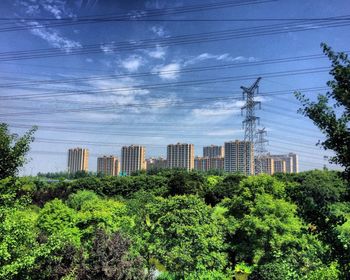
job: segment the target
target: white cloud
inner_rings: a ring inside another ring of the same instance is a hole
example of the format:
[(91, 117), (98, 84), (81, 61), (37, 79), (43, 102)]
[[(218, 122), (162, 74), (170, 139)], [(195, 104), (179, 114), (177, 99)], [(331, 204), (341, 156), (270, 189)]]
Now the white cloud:
[(114, 42), (107, 44), (102, 44), (100, 47), (103, 52), (107, 54), (110, 54), (114, 52), (113, 47), (114, 49)]
[(195, 117), (201, 118), (208, 117), (225, 117), (229, 116), (233, 114), (239, 114), (241, 109), (240, 108), (244, 105), (244, 101), (237, 101), (233, 102), (215, 102), (214, 104), (205, 106), (203, 108), (193, 109), (191, 114)]
[(145, 95), (149, 93), (149, 90), (138, 88), (138, 84), (134, 79), (130, 78), (120, 78), (122, 79), (114, 80), (102, 80), (92, 81), (91, 80), (90, 85), (94, 87), (98, 90), (102, 90), (103, 99), (107, 95), (103, 95), (103, 92), (108, 92), (108, 95), (123, 96), (135, 97), (136, 96)]
[(242, 133), (242, 130), (232, 129), (224, 129), (220, 130), (214, 130), (210, 132), (207, 133), (208, 136), (228, 136), (240, 134)]
[[(74, 15), (68, 7), (66, 0), (41, 0), (19, 1), (18, 0), (13, 3), (21, 8), (20, 12), (33, 16), (40, 16), (47, 17), (47, 13), (51, 14), (57, 19), (64, 17), (74, 17)], [(65, 50), (66, 52), (70, 52), (72, 48), (77, 48), (82, 47), (80, 43), (76, 41), (63, 37), (60, 32), (52, 28), (48, 28), (36, 21), (31, 21), (23, 20), (22, 23), (28, 25), (32, 34), (39, 37), (44, 40), (48, 42), (51, 46)]]
[(176, 80), (179, 76), (179, 72), (181, 68), (181, 65), (179, 64), (180, 63), (175, 62), (165, 65), (160, 65), (156, 66), (153, 70), (153, 72), (157, 73), (161, 79), (166, 80)]
[(156, 48), (152, 50), (144, 50), (145, 53), (149, 56), (153, 58), (160, 59), (164, 59), (166, 55), (166, 48), (158, 46), (156, 46)]
[(213, 60), (231, 62), (252, 62), (257, 60), (253, 57), (247, 57), (241, 56), (233, 57), (231, 56), (227, 53), (216, 55), (217, 54), (203, 53), (199, 55), (191, 58), (184, 62), (184, 66), (186, 66), (198, 63), (203, 61), (212, 59)]
[(39, 15), (43, 13), (44, 12), (46, 12), (53, 15), (56, 19), (60, 19), (63, 17), (73, 17), (74, 15), (71, 10), (68, 6), (66, 0), (32, 0), (28, 1), (17, 1), (16, 4), (23, 7), (24, 8), (24, 12), (29, 15)]
[[(60, 35), (58, 32), (48, 28), (45, 28), (37, 22), (30, 22), (30, 26), (35, 27), (31, 29), (31, 33), (34, 35), (39, 37), (48, 42), (51, 46), (65, 50), (66, 52), (70, 52), (72, 48), (79, 48), (82, 46), (79, 42), (72, 40), (66, 38)], [(37, 27), (39, 28), (34, 28)]]
[(131, 55), (133, 56), (129, 56), (127, 59), (120, 61), (122, 67), (129, 71), (130, 72), (135, 72), (143, 65), (144, 61), (142, 57), (135, 55)]
[(152, 26), (151, 29), (152, 32), (159, 37), (164, 37), (168, 34), (167, 33), (164, 28), (163, 26)]

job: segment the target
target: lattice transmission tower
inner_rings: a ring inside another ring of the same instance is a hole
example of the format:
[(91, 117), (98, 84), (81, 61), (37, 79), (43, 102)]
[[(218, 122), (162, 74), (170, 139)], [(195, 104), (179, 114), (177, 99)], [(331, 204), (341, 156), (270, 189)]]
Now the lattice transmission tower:
[(269, 141), (265, 138), (267, 134), (267, 133), (264, 127), (263, 129), (258, 129), (256, 133), (255, 152), (255, 174), (266, 173), (267, 173), (267, 167), (263, 165), (269, 164), (265, 162), (265, 161), (267, 153), (266, 145)]
[(259, 118), (255, 114), (255, 109), (258, 104), (260, 109), (261, 107), (261, 102), (257, 101), (255, 101), (255, 95), (258, 94), (259, 88), (259, 83), (261, 79), (261, 77), (259, 77), (254, 83), (253, 85), (248, 88), (243, 86), (240, 87), (243, 91), (243, 99), (245, 99), (245, 104), (242, 108), (241, 106), (242, 115), (244, 110), (245, 110), (245, 118), (243, 121), (243, 127), (245, 131), (244, 134), (244, 141), (249, 141), (253, 144), (255, 142), (256, 136), (256, 123), (259, 122)]

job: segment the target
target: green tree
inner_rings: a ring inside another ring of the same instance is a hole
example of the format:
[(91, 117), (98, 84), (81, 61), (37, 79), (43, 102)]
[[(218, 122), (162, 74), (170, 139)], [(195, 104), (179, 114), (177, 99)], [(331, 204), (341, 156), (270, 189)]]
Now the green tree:
[(11, 134), (8, 128), (8, 124), (2, 123), (0, 125), (0, 179), (3, 179), (7, 177), (16, 175), (20, 167), (22, 167), (26, 160), (25, 155), (29, 152), (30, 148), (30, 143), (34, 141), (33, 135), (36, 130), (36, 126), (31, 129), (21, 137), (16, 134)]
[(218, 203), (223, 199), (225, 198), (229, 198), (233, 197), (238, 189), (238, 184), (239, 186), (240, 181), (247, 177), (241, 174), (230, 174), (218, 180), (217, 179), (215, 184), (212, 183), (213, 179), (219, 176), (208, 176), (208, 187), (206, 191), (205, 198), (206, 202), (209, 204), (214, 205)]
[(75, 210), (70, 208), (59, 199), (55, 199), (47, 203), (46, 203), (39, 213), (38, 222), (38, 228), (41, 230), (42, 238), (50, 240), (61, 241), (64, 243), (71, 243), (78, 247), (80, 244), (81, 232), (77, 226), (78, 218), (78, 214)]
[(261, 175), (253, 177), (249, 177), (240, 183), (235, 196), (231, 199), (226, 199), (220, 204), (228, 209), (226, 213), (230, 225), (228, 227), (228, 241), (230, 245), (230, 255), (234, 263), (243, 261), (249, 264), (265, 264), (280, 258), (281, 256), (294, 255), (298, 252), (299, 262), (308, 262), (317, 260), (319, 241), (313, 239), (304, 234), (306, 227), (297, 215), (297, 206), (286, 200), (284, 184), (267, 175)]
[(168, 184), (170, 196), (171, 195), (195, 194), (203, 197), (206, 187), (207, 182), (204, 175), (194, 171), (189, 172), (185, 170), (176, 170), (171, 172), (169, 178)]
[(87, 257), (84, 257), (84, 252), (81, 253), (79, 266), (77, 275), (77, 279), (86, 280), (90, 279), (93, 280), (110, 280), (114, 279), (133, 280), (138, 280), (147, 279), (143, 267), (142, 259), (139, 257), (132, 257), (129, 252), (130, 245), (130, 241), (122, 237), (120, 233), (115, 233), (109, 236), (102, 230), (100, 229), (96, 231), (96, 232), (92, 247), (87, 253)]
[(347, 190), (344, 180), (339, 175), (339, 173), (335, 172), (315, 170), (301, 173), (294, 176), (294, 180), (297, 184), (290, 184), (287, 191), (292, 200), (298, 205), (298, 211), (306, 221), (316, 226), (314, 230), (321, 231), (328, 230), (331, 226), (332, 219), (330, 211), (330, 207), (333, 203), (344, 201), (347, 191)]
[(330, 47), (323, 43), (321, 46), (324, 52), (332, 62), (332, 68), (329, 74), (334, 78), (326, 83), (331, 89), (327, 94), (318, 96), (318, 100), (314, 102), (301, 93), (296, 93), (297, 99), (301, 102), (302, 106), (300, 112), (311, 119), (318, 128), (325, 134), (326, 138), (321, 144), (325, 149), (329, 149), (334, 151), (336, 155), (330, 159), (334, 163), (339, 164), (345, 168), (345, 175), (350, 180), (350, 132), (349, 128), (350, 124), (350, 61), (347, 54), (343, 53), (335, 53)]
[(36, 227), (37, 214), (33, 211), (25, 210), (18, 210), (13, 208), (7, 210), (5, 216), (0, 224), (0, 279), (30, 279), (28, 275), (35, 265), (36, 258), (41, 255), (41, 250), (37, 241), (38, 234), (38, 230)]
[(149, 209), (149, 226), (151, 248), (153, 249), (153, 256), (163, 264), (169, 272), (175, 274), (179, 277), (183, 277), (189, 274), (206, 270), (212, 270), (223, 271), (225, 267), (228, 263), (223, 236), (223, 231), (216, 221), (212, 216), (213, 211), (199, 198), (192, 195), (186, 196), (176, 196), (166, 199), (162, 198), (158, 198), (154, 204), (148, 205)]

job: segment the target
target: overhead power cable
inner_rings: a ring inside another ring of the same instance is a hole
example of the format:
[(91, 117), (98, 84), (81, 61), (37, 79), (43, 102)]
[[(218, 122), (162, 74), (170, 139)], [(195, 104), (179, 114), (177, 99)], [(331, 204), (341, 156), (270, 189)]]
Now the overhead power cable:
[[(268, 3), (278, 1), (276, 0), (247, 0), (243, 1), (228, 1), (212, 3), (207, 3), (196, 5), (189, 5), (181, 7), (176, 7), (160, 9), (144, 9), (141, 11), (135, 11), (135, 13), (130, 13), (119, 14), (113, 13), (95, 16), (86, 16), (67, 18), (43, 20), (39, 18), (20, 18), (14, 19), (17, 24), (19, 23), (23, 25), (6, 27), (0, 29), (0, 32), (20, 31), (22, 30), (58, 27), (68, 26), (82, 24), (90, 24), (130, 20), (135, 20), (148, 19), (154, 17), (176, 15), (187, 13), (199, 12), (208, 10), (221, 9), (251, 5)], [(8, 22), (10, 18), (2, 18), (3, 21)], [(37, 27), (32, 25), (37, 22), (41, 23)]]
[(182, 87), (198, 85), (221, 83), (235, 81), (248, 80), (253, 79), (258, 76), (267, 77), (278, 77), (309, 74), (325, 72), (329, 71), (330, 67), (315, 67), (317, 68), (312, 68), (293, 70), (273, 72), (249, 75), (240, 76), (236, 76), (216, 78), (197, 80), (178, 82), (170, 82), (168, 83), (154, 84), (134, 85), (130, 87), (124, 87), (112, 88), (96, 90), (55, 90), (55, 93), (49, 93), (27, 94), (11, 96), (0, 96), (0, 100), (33, 99), (45, 97), (50, 97), (65, 96), (83, 94), (102, 94), (111, 93), (115, 94), (120, 93), (131, 92), (139, 90), (144, 90), (165, 88), (176, 87)]
[(114, 52), (161, 47), (177, 45), (198, 43), (232, 39), (245, 38), (260, 36), (280, 34), (288, 32), (297, 32), (325, 28), (345, 26), (350, 25), (350, 20), (343, 19), (345, 20), (335, 22), (321, 21), (316, 24), (310, 25), (297, 23), (270, 25), (255, 27), (227, 30), (193, 34), (169, 37), (161, 39), (150, 39), (140, 40), (136, 42), (121, 42), (110, 44), (98, 44), (86, 45), (80, 48), (72, 48), (64, 52), (59, 48), (40, 49), (20, 51), (6, 52), (0, 53), (0, 61), (8, 61), (39, 58), (44, 58), (69, 55), (98, 53), (105, 52), (107, 47), (109, 52)]
[[(89, 81), (124, 78), (126, 77), (135, 78), (152, 76), (162, 74), (162, 75), (175, 74), (179, 74), (192, 72), (196, 72), (217, 70), (246, 67), (250, 67), (262, 65), (266, 65), (284, 63), (320, 59), (324, 59), (327, 57), (323, 54), (314, 54), (310, 55), (283, 58), (260, 60), (262, 61), (240, 62), (228, 63), (208, 66), (196, 67), (190, 67), (179, 70), (154, 71), (139, 73), (127, 73), (108, 75), (102, 75), (71, 78), (59, 79), (50, 79), (40, 80), (26, 79), (18, 80), (13, 83), (6, 83), (0, 84), (0, 89), (1, 87), (12, 88), (18, 88), (24, 86), (33, 85), (54, 84), (75, 83)], [(350, 53), (348, 50), (343, 53)], [(2, 77), (3, 79), (7, 79), (7, 77)]]

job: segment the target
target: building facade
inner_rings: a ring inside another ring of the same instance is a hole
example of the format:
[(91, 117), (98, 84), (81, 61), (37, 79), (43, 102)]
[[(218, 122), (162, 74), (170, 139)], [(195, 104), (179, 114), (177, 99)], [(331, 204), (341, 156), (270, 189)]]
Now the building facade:
[(224, 157), (211, 157), (213, 158), (205, 157), (195, 157), (194, 162), (194, 169), (196, 170), (205, 172), (211, 170), (224, 170)]
[(149, 170), (153, 170), (166, 169), (167, 167), (167, 160), (164, 158), (161, 157), (157, 158), (152, 158), (146, 159), (146, 169)]
[[(275, 173), (274, 159), (272, 157), (266, 156), (264, 156), (259, 159), (260, 163), (259, 163), (257, 158), (255, 158), (255, 174), (260, 174), (262, 173), (272, 175)], [(261, 170), (257, 170), (258, 168), (257, 169), (258, 164), (261, 164)]]
[(89, 153), (88, 149), (78, 148), (73, 148), (68, 150), (68, 172), (72, 174), (73, 174), (79, 171), (88, 171), (88, 163)]
[(121, 152), (121, 175), (129, 175), (134, 172), (147, 169), (146, 168), (145, 155), (145, 147), (137, 145), (133, 145), (129, 146), (123, 146)]
[(212, 157), (214, 158), (210, 158), (210, 170), (224, 170), (224, 157)]
[(242, 173), (246, 175), (250, 175), (254, 174), (254, 147), (252, 142), (246, 141), (241, 141), (237, 140), (235, 141), (225, 142), (224, 151), (225, 155), (224, 160), (224, 168), (225, 172), (237, 172)]
[[(288, 153), (290, 154), (280, 155), (267, 155), (272, 158), (276, 161), (284, 161), (285, 163), (285, 169), (284, 173), (297, 173), (299, 172), (299, 168), (298, 155), (294, 153)], [(281, 165), (281, 168), (278, 170), (284, 170), (284, 169)], [(282, 172), (284, 171), (279, 171), (275, 170), (275, 172)]]
[[(287, 173), (287, 165), (285, 160), (281, 158), (276, 158), (278, 157), (274, 158), (274, 169), (275, 173)], [(288, 173), (290, 173), (289, 171)]]
[(198, 171), (202, 171), (205, 172), (210, 170), (210, 159), (207, 157), (195, 157), (194, 162), (194, 169)]
[(194, 169), (194, 144), (178, 143), (176, 144), (171, 144), (167, 146), (167, 162), (168, 168), (181, 168), (185, 169), (190, 170)]
[(101, 157), (98, 157), (97, 160), (97, 173), (99, 173), (108, 176), (118, 176), (120, 172), (120, 170), (119, 161), (117, 157), (113, 156), (105, 156)]
[(222, 146), (212, 145), (211, 146), (207, 146), (203, 147), (203, 157), (214, 158), (224, 157), (224, 148)]

